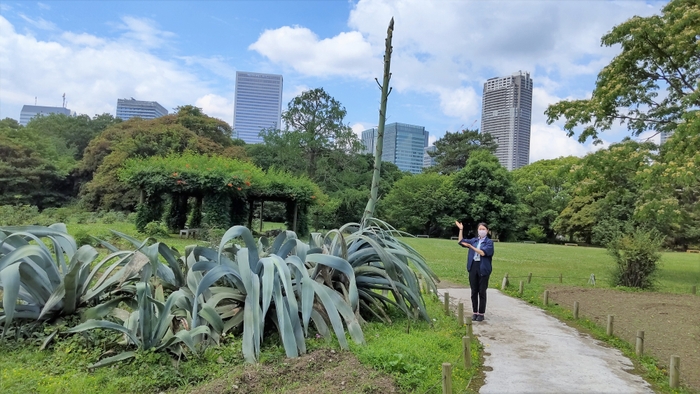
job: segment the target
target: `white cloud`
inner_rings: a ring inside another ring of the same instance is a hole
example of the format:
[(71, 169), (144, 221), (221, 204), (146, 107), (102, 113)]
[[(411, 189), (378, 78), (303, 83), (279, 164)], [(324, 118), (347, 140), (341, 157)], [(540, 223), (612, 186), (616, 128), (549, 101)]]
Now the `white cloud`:
[(37, 5), (40, 9), (45, 10), (50, 10), (51, 8), (52, 7), (48, 4), (40, 2), (38, 2)]
[(303, 75), (328, 77), (336, 75), (358, 77), (367, 77), (371, 75), (372, 67), (377, 61), (373, 61), (371, 46), (364, 39), (360, 32), (343, 32), (332, 38), (319, 39), (317, 35), (307, 28), (296, 26), (284, 26), (277, 29), (264, 31), (256, 42), (250, 45), (249, 48), (268, 58), (270, 61), (292, 67), (296, 71)]
[[(291, 89), (285, 89), (283, 92), (283, 103), (289, 103), (293, 98), (298, 96), (304, 92), (312, 89), (309, 86), (301, 84), (302, 85), (294, 85)], [(286, 109), (284, 104), (283, 105), (283, 111)]]
[[(228, 122), (232, 122), (233, 104), (230, 99), (220, 96), (191, 70), (192, 64), (183, 64), (176, 59), (161, 58), (150, 51), (150, 47), (160, 45), (173, 34), (161, 31), (147, 19), (123, 17), (123, 34), (115, 38), (105, 38), (79, 32), (60, 32), (49, 40), (40, 40), (30, 34), (20, 34), (8, 20), (0, 15), (0, 117), (11, 117), (17, 120), (22, 104), (33, 104), (36, 96), (40, 105), (61, 106), (62, 94), (66, 93), (69, 108), (77, 112), (92, 115), (106, 112), (114, 114), (117, 98), (132, 97), (143, 100), (156, 100), (170, 111), (178, 105), (194, 104), (203, 107), (204, 112)], [(219, 60), (214, 58), (209, 65), (215, 64)]]
[(358, 123), (360, 122), (356, 123), (355, 123), (350, 126), (355, 134), (359, 137), (361, 138), (362, 134), (363, 131), (377, 126), (364, 123)]
[(231, 125), (233, 117), (233, 101), (222, 96), (211, 93), (199, 98), (195, 102), (194, 106), (201, 108), (204, 113), (212, 117), (214, 117), (227, 122)]
[(466, 121), (479, 114), (481, 109), (480, 99), (472, 87), (465, 87), (467, 88), (447, 89), (439, 89), (440, 102), (440, 106), (444, 114), (450, 116)]
[(585, 145), (579, 143), (574, 139), (567, 136), (565, 131), (556, 125), (548, 125), (540, 123), (532, 124), (531, 130), (530, 147), (530, 163), (540, 160), (557, 158), (564, 156), (583, 156), (587, 154), (609, 146), (609, 143), (605, 141), (599, 145), (593, 145), (591, 142)]
[(32, 19), (23, 14), (19, 14), (20, 17), (27, 22), (32, 26), (41, 30), (57, 30), (57, 26), (55, 24), (40, 17), (36, 19)]
[(428, 146), (433, 146), (436, 141), (437, 141), (437, 137), (436, 136), (431, 134), (429, 137)]

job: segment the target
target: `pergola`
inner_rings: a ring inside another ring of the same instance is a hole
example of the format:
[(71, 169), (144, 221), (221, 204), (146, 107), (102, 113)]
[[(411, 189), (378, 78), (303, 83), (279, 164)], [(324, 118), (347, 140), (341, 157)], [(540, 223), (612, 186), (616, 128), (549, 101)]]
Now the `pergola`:
[[(252, 227), (255, 203), (260, 202), (262, 211), (265, 201), (277, 201), (286, 203), (286, 216), (289, 229), (304, 235), (308, 230), (303, 219), (303, 226), (298, 226), (306, 214), (309, 206), (314, 203), (321, 192), (317, 185), (305, 177), (297, 177), (283, 171), (275, 170), (264, 171), (250, 163), (216, 156), (185, 154), (127, 161), (120, 175), (121, 179), (140, 190), (140, 199), (137, 208), (137, 225), (143, 226), (152, 221), (159, 221), (164, 217), (170, 229), (175, 232), (185, 227), (191, 212), (189, 227), (210, 227), (227, 228), (234, 225), (247, 223), (248, 227)], [(164, 212), (169, 199), (168, 212)]]

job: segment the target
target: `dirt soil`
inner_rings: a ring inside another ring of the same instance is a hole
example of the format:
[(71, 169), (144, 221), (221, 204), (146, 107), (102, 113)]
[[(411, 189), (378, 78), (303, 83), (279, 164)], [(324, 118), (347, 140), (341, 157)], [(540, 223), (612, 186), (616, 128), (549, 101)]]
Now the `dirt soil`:
[(212, 381), (193, 390), (191, 394), (256, 393), (286, 393), (309, 394), (338, 393), (364, 393), (371, 394), (396, 393), (400, 392), (393, 379), (386, 375), (361, 365), (357, 359), (351, 352), (321, 349), (294, 359), (287, 359), (280, 363), (257, 365), (248, 365), (243, 372)]
[(563, 307), (572, 309), (575, 301), (579, 302), (579, 316), (587, 318), (602, 327), (606, 327), (608, 315), (614, 315), (613, 328), (614, 335), (635, 345), (637, 330), (643, 330), (645, 335), (644, 346), (645, 354), (650, 354), (657, 358), (664, 367), (668, 367), (671, 355), (680, 355), (680, 368), (681, 382), (696, 390), (700, 390), (700, 296), (690, 295), (644, 292), (628, 292), (611, 289), (598, 289), (552, 286), (550, 290), (550, 299)]

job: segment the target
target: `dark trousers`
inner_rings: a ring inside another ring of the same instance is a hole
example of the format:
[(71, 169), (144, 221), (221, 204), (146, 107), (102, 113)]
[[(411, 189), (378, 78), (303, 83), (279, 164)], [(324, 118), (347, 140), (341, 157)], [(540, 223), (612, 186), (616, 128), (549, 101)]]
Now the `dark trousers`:
[(473, 313), (485, 313), (486, 306), (488, 282), (490, 275), (483, 276), (479, 275), (480, 261), (473, 261), (469, 273), (469, 280), (471, 291), (471, 297)]

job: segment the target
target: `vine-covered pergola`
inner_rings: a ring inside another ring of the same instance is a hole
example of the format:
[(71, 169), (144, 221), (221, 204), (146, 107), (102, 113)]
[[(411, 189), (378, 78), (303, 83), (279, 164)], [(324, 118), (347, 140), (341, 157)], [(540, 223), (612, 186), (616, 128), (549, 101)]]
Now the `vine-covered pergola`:
[(306, 216), (309, 206), (315, 203), (322, 190), (308, 178), (294, 176), (284, 171), (274, 170), (265, 171), (248, 162), (217, 156), (187, 154), (127, 160), (120, 174), (121, 180), (140, 190), (140, 199), (137, 209), (137, 227), (141, 230), (151, 221), (159, 221), (164, 217), (169, 228), (174, 231), (184, 228), (189, 223), (189, 227), (228, 228), (233, 225), (246, 224), (251, 228), (256, 202), (276, 201), (285, 203), (288, 228), (303, 235), (307, 233)]

